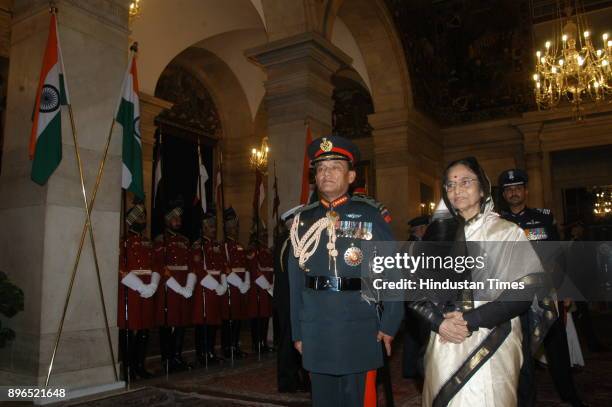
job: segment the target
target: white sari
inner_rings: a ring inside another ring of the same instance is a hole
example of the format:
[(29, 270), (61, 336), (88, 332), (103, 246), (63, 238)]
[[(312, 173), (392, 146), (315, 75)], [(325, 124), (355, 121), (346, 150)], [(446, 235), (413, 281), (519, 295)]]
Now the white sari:
[[(519, 317), (513, 317), (505, 328), (507, 334), (497, 349), (490, 349), (482, 343), (493, 330), (481, 327), (460, 344), (444, 343), (440, 342), (440, 335), (434, 332), (431, 333), (425, 356), (425, 377), (422, 406), (432, 406), (436, 398), (447, 383), (460, 387), (458, 391), (447, 393), (448, 406), (491, 407), (517, 406), (517, 391), (519, 372), (523, 361), (521, 324)], [(466, 241), (487, 242), (527, 242), (524, 232), (517, 226), (500, 218), (492, 209), (490, 202), (483, 213), (464, 227)], [(496, 256), (498, 263), (504, 265), (497, 268), (494, 276), (506, 281), (515, 281), (527, 275), (541, 271), (541, 264), (535, 252), (529, 245), (521, 245), (522, 251), (529, 250), (528, 255), (518, 253), (502, 245), (484, 245), (493, 251), (490, 257)], [(473, 280), (482, 281), (492, 275), (473, 275)], [(487, 303), (475, 299), (473, 304), (475, 308)], [(500, 329), (496, 328), (496, 334), (500, 335)]]

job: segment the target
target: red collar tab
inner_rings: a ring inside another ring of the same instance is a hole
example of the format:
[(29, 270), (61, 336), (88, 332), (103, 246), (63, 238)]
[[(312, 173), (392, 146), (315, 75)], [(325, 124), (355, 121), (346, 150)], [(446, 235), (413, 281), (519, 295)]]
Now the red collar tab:
[(322, 198), (321, 199), (320, 201), (322, 205), (326, 208), (331, 208), (329, 207), (335, 208), (344, 204), (349, 201), (349, 196), (347, 195), (343, 195), (343, 196), (331, 202), (328, 201)]

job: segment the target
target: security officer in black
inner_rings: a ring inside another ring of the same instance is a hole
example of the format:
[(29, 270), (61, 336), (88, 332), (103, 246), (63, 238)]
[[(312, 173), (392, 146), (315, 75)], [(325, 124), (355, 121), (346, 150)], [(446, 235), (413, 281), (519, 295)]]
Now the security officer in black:
[[(409, 306), (410, 302), (407, 302), (405, 308), (405, 328), (403, 336), (404, 345), (403, 350), (402, 375), (405, 378), (424, 378), (424, 358), (425, 348), (428, 341), (431, 329), (423, 323), (422, 318)], [(430, 222), (430, 217), (426, 215), (422, 215), (409, 220), (410, 232), (408, 239), (410, 242), (421, 241)]]
[(294, 393), (298, 391), (309, 391), (310, 385), (308, 374), (302, 367), (301, 356), (293, 345), (291, 333), (290, 302), (288, 268), (288, 261), (291, 250), (291, 243), (289, 232), (295, 213), (301, 205), (282, 214), (280, 232), (275, 243), (274, 252), (275, 265), (274, 270), (274, 278), (273, 301), (278, 323), (275, 328), (278, 335), (277, 354), (277, 384), (279, 393)]
[[(556, 222), (550, 210), (541, 208), (528, 208), (526, 204), (528, 193), (527, 185), (528, 181), (528, 176), (526, 172), (520, 169), (510, 169), (500, 174), (499, 185), (502, 189), (503, 198), (509, 207), (509, 211), (502, 211), (501, 216), (505, 219), (515, 223), (523, 229), (528, 239), (532, 241), (558, 241), (559, 237)], [(574, 406), (585, 406), (578, 395), (574, 383), (571, 368), (566, 330), (562, 316), (558, 316), (549, 329), (543, 342), (550, 373), (557, 391), (562, 400)], [(535, 379), (533, 359), (529, 355), (528, 348), (524, 347), (524, 362), (520, 373), (518, 395), (519, 407), (526, 406), (533, 406), (535, 402)], [(524, 343), (530, 343), (527, 337), (530, 331), (527, 318), (522, 315), (521, 320), (523, 329)], [(564, 306), (562, 301), (558, 304), (560, 310)]]
[(339, 136), (330, 136), (313, 141), (308, 148), (309, 157), (315, 169), (316, 184), (320, 200), (304, 207), (297, 212), (291, 231), (292, 246), (289, 261), (292, 336), (295, 346), (302, 354), (304, 368), (311, 373), (312, 395), (313, 406), (364, 406), (364, 400), (372, 401), (375, 370), (383, 365), (382, 340), (389, 355), (392, 340), (402, 320), (403, 302), (384, 302), (384, 311), (379, 315), (375, 304), (361, 298), (361, 263), (366, 260), (360, 247), (363, 240), (394, 241), (390, 228), (385, 219), (391, 219), (373, 199), (348, 195), (349, 186), (355, 179), (354, 165), (359, 159), (359, 151), (353, 143)]

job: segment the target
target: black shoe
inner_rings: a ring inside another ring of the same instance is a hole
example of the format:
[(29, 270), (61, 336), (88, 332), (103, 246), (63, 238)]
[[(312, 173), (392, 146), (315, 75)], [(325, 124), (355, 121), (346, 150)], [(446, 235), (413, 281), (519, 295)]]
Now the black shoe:
[(576, 400), (572, 402), (570, 402), (570, 405), (573, 407), (590, 407), (590, 405), (586, 403), (581, 400)]
[(208, 352), (210, 353), (207, 353), (208, 362), (211, 364), (217, 364), (225, 360), (224, 358), (218, 356), (212, 352)]
[(181, 356), (174, 356), (170, 361), (170, 371), (180, 371), (192, 369), (192, 365), (191, 365), (184, 360)]
[(242, 359), (247, 357), (248, 355), (247, 353), (242, 351), (240, 348), (236, 348), (234, 351), (234, 357), (237, 359)]
[(261, 352), (264, 353), (269, 353), (274, 351), (274, 349), (266, 345), (262, 345), (261, 348)]

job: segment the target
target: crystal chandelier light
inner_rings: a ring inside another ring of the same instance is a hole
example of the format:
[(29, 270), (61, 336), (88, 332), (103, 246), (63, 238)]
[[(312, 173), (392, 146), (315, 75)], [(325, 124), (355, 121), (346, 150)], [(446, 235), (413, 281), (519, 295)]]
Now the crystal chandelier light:
[(141, 1), (139, 0), (133, 0), (130, 2), (129, 9), (129, 18), (132, 19), (136, 18), (139, 14), (141, 10)]
[(261, 143), (261, 147), (259, 149), (255, 148), (251, 149), (250, 164), (252, 168), (265, 174), (267, 169), (269, 148), (268, 145), (268, 138), (264, 137)]
[(586, 21), (578, 0), (568, 0), (564, 9), (565, 16), (561, 15), (560, 3), (558, 7), (559, 25), (554, 41), (545, 41), (544, 50), (536, 50), (536, 71), (533, 75), (535, 98), (539, 109), (549, 109), (557, 105), (564, 99), (572, 104), (576, 113), (580, 116), (581, 104), (588, 101), (599, 102), (612, 96), (612, 71), (610, 65), (612, 61), (612, 39), (607, 32), (602, 34), (600, 38), (594, 38)]
[(605, 217), (612, 216), (612, 188), (608, 186), (606, 187), (601, 187), (595, 191), (595, 200), (594, 207), (593, 211), (596, 216), (601, 217)]

